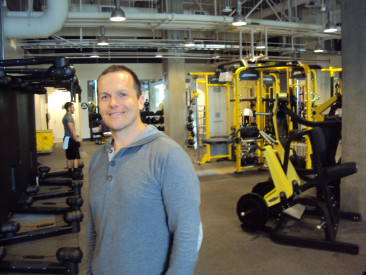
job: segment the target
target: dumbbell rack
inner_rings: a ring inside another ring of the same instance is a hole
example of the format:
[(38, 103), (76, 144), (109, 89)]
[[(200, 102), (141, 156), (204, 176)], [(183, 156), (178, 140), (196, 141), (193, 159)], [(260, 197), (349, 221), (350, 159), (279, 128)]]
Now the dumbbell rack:
[(141, 119), (143, 123), (156, 126), (158, 130), (163, 131), (164, 131), (164, 115), (163, 111), (158, 111), (154, 112), (150, 111), (142, 111), (141, 114)]

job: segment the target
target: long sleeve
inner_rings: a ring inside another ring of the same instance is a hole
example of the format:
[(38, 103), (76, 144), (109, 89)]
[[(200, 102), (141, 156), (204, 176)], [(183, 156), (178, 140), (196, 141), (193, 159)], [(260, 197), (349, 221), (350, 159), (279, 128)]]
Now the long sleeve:
[(172, 248), (169, 260), (169, 266), (167, 274), (182, 275), (193, 274), (196, 262), (198, 258), (198, 251), (202, 236), (202, 229), (200, 221), (199, 207), (200, 203), (200, 191), (199, 182), (190, 159), (181, 148), (174, 148), (169, 154), (162, 167), (162, 188), (163, 198), (168, 220), (168, 226), (173, 238)]
[(94, 227), (94, 222), (93, 220), (91, 210), (92, 212), (90, 205), (89, 207), (86, 219), (86, 242), (87, 249), (86, 262), (86, 273), (87, 275), (91, 275), (92, 273), (92, 269), (91, 264), (95, 248), (96, 237), (96, 233)]

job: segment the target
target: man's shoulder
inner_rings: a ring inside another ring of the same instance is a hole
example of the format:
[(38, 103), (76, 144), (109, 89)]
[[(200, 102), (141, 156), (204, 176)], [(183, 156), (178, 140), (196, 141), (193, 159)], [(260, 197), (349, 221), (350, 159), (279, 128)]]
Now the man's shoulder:
[(180, 147), (178, 143), (176, 143), (173, 139), (168, 136), (164, 134), (163, 134), (153, 141), (157, 146), (159, 146), (171, 149), (173, 148)]
[(91, 159), (90, 160), (89, 167), (93, 165), (94, 164), (96, 164), (94, 163), (99, 161), (97, 160), (100, 160), (106, 149), (105, 150), (105, 145), (101, 147), (96, 149), (92, 155)]
[(178, 156), (176, 157), (181, 157), (186, 154), (184, 150), (181, 146), (168, 136), (164, 135), (156, 139), (152, 142), (151, 141), (151, 145), (154, 149), (160, 156), (171, 157)]

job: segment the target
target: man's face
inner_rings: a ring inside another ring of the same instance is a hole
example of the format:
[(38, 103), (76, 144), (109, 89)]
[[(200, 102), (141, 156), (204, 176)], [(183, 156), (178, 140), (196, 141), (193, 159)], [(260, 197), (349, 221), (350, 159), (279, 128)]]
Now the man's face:
[(75, 110), (75, 109), (74, 105), (70, 105), (72, 106), (68, 107), (68, 112), (71, 112), (69, 113), (74, 114)]
[(98, 81), (98, 91), (99, 111), (105, 124), (109, 127), (112, 132), (118, 132), (129, 129), (132, 130), (136, 127), (140, 121), (140, 112), (143, 108), (143, 102), (144, 98), (142, 95), (137, 99), (137, 94), (133, 86), (134, 82), (132, 76), (127, 72), (112, 72), (114, 73), (109, 73), (100, 77)]

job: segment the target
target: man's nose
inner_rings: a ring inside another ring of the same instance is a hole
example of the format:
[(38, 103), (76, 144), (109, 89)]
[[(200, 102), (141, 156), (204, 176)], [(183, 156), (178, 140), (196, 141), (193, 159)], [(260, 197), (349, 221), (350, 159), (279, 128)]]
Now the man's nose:
[(115, 106), (118, 105), (118, 102), (115, 96), (112, 95), (110, 99), (109, 105), (111, 106)]

